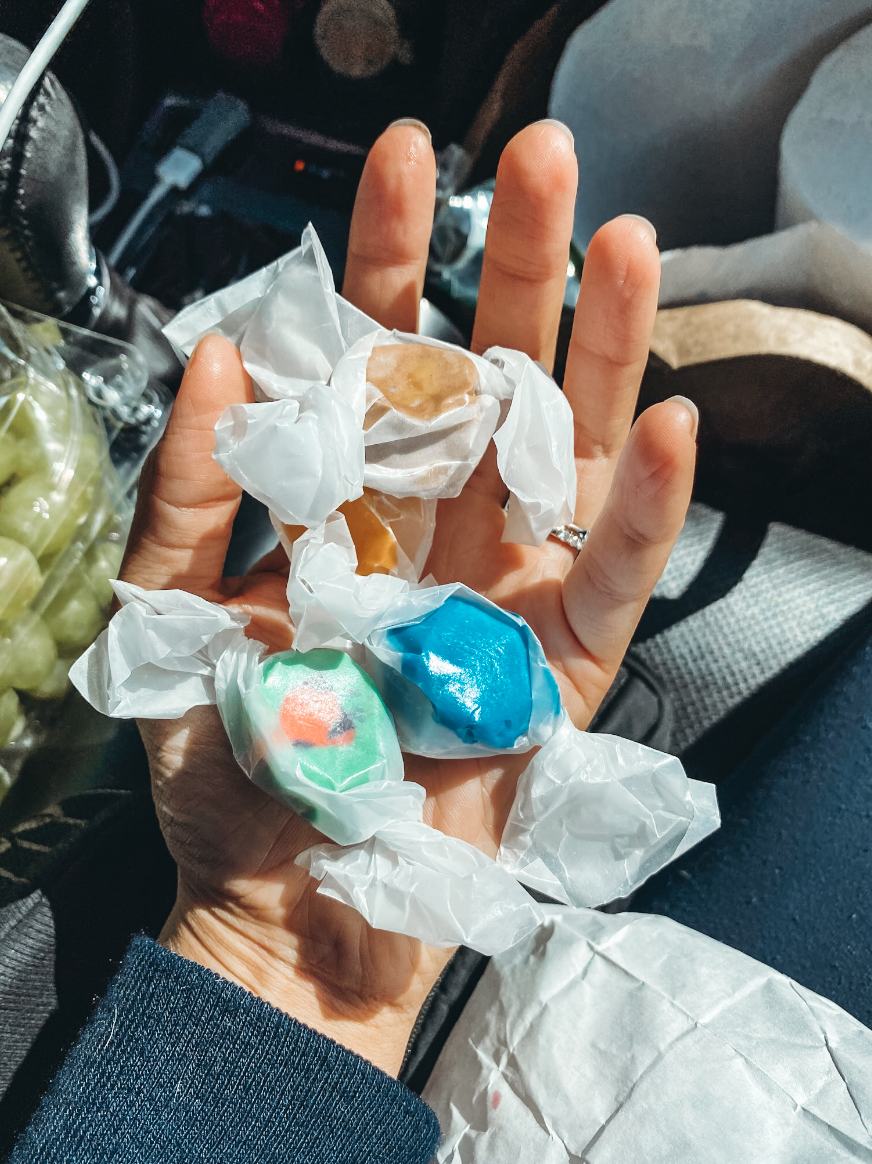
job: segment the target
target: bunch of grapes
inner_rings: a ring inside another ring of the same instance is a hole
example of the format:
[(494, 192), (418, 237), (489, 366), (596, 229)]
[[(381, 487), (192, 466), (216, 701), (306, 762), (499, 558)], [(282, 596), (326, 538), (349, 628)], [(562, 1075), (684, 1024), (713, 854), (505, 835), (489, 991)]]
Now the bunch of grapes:
[(104, 627), (113, 593), (109, 580), (117, 576), (123, 548), (116, 511), (107, 491), (107, 445), (102, 426), (88, 403), (82, 385), (66, 370), (60, 370), (55, 382), (29, 374), (6, 382), (0, 389), (0, 749), (19, 733), (24, 720), (19, 693), (41, 700), (58, 699), (67, 691), (69, 667)]

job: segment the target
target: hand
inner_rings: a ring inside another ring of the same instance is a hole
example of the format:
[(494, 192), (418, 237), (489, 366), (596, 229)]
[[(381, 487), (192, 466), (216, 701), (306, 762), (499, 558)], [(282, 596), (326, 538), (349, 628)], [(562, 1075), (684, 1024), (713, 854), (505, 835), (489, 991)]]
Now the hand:
[[(660, 260), (646, 225), (625, 217), (603, 227), (588, 248), (564, 387), (575, 414), (579, 499), (576, 522), (593, 530), (580, 556), (554, 540), (537, 549), (500, 543), (505, 495), (491, 451), (458, 499), (439, 503), (436, 538), (428, 568), (441, 583), (459, 579), (526, 618), (541, 640), (573, 721), (586, 727), (620, 664), (633, 630), (679, 532), (689, 500), (695, 456), (696, 416), (680, 402), (659, 403), (630, 426), (656, 308)], [(308, 824), (252, 785), (236, 766), (215, 708), (197, 708), (178, 721), (142, 722), (159, 819), (179, 870), (179, 897), (161, 939), (167, 946), (221, 973), (386, 1069), (396, 1073), (415, 1017), (450, 953), (370, 928), (353, 910), (316, 894), (317, 884), (293, 863), (299, 852), (321, 839)], [(281, 551), (271, 554), (243, 579), (223, 579), (223, 565), (240, 491), (212, 459), (215, 422), (229, 404), (254, 399), (237, 351), (219, 337), (206, 337), (190, 361), (168, 429), (148, 470), (122, 576), (145, 588), (181, 588), (250, 613), (252, 635), (281, 650), (292, 644), (285, 594), (287, 563)], [(515, 347), (551, 366), (564, 287), (576, 181), (575, 157), (565, 133), (543, 122), (519, 133), (500, 160), (472, 347), (480, 352), (494, 344)], [(409, 125), (389, 128), (371, 150), (354, 209), (344, 294), (386, 327), (415, 331), (434, 205), (435, 161), (426, 135)], [(448, 762), (407, 756), (407, 774), (427, 788), (427, 822), (495, 854), (519, 774), (530, 758), (513, 756)]]

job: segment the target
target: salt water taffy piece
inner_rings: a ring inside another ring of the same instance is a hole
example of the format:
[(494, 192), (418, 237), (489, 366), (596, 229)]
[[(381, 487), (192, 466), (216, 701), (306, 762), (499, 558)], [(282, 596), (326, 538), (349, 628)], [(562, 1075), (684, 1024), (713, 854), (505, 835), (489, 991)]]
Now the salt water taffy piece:
[(368, 676), (341, 651), (284, 652), (262, 660), (262, 645), (249, 642), (246, 649), (226, 652), (218, 662), (215, 683), (217, 704), (238, 764), (257, 786), (293, 809), (339, 845), (355, 844), (371, 837), (380, 829), (399, 820), (421, 821), (424, 788), (403, 779), (403, 764), (390, 716)]
[(449, 498), (459, 494), (482, 457), (511, 399), (512, 384), (491, 361), (429, 337), (380, 329), (357, 343), (337, 365), (332, 382), (342, 384), (349, 392), (363, 385), (366, 397), (364, 422), (365, 462), (365, 485), (394, 497)]
[(411, 591), (392, 608), (387, 620), (366, 637), (367, 665), (393, 716), (402, 749), (415, 754), (440, 758), (457, 758), (527, 751), (548, 741), (555, 730), (561, 714), (559, 691), (538, 640), (524, 620), (457, 583), (421, 591)]
[(569, 905), (594, 907), (629, 895), (652, 875), (719, 827), (720, 821), (714, 785), (688, 779), (678, 759), (629, 740), (579, 731), (566, 716), (550, 740), (540, 749), (521, 776), (496, 860), (521, 882)]
[(330, 845), (319, 845), (301, 854), (296, 861), (322, 883), (319, 892), (353, 907), (375, 928), (404, 934), (443, 948), (462, 944), (488, 955), (505, 951), (533, 931), (542, 922), (542, 910), (512, 876), (479, 850), (456, 838), (441, 833), (421, 823), (400, 822), (386, 827), (365, 843), (344, 849)]
[[(296, 424), (307, 424), (306, 437), (267, 457), (252, 417), (258, 405), (246, 406), (219, 422), (222, 434), (234, 434), (219, 450), (222, 465), (233, 478), (266, 502), (285, 523), (315, 526), (323, 519), (326, 499), (340, 497), (338, 504), (360, 498), (362, 485), (393, 497), (430, 499), (457, 496), (502, 422), (508, 424), (499, 459), (517, 511), (506, 536), (540, 544), (553, 526), (572, 519), (576, 489), (571, 447), (572, 409), (554, 382), (522, 353), (499, 350), (481, 357), (427, 337), (387, 331), (337, 295), (326, 258), (311, 226), (304, 233), (301, 247), (261, 272), (182, 311), (165, 330), (169, 338), (187, 354), (207, 331), (218, 331), (239, 345), (244, 364), (254, 380), (258, 401), (298, 401), (297, 409), (279, 409), (284, 434)], [(331, 433), (342, 432), (342, 461), (327, 447)], [(319, 384), (333, 388), (335, 395), (309, 403)], [(349, 415), (359, 418), (358, 429), (352, 434)], [(294, 501), (299, 477), (303, 501)], [(275, 473), (275, 457), (282, 459), (282, 473)], [(320, 504), (307, 507), (307, 501), (317, 495)], [(525, 444), (536, 456), (524, 454)]]
[[(356, 572), (362, 575), (377, 573), (386, 574), (416, 582), (423, 572), (432, 544), (435, 531), (436, 501), (416, 498), (394, 498), (365, 487), (361, 496), (352, 501), (342, 502), (335, 511), (346, 520), (358, 561)], [(280, 542), (290, 559), (293, 553), (293, 544), (308, 530), (304, 524), (284, 523), (272, 512), (271, 519)]]
[(394, 718), (401, 747), (410, 753), (446, 759), (527, 751), (551, 738), (561, 716), (558, 689), (535, 635), (523, 620), (458, 583), (441, 586), (416, 585), (385, 575), (360, 576), (355, 573), (356, 555), (344, 518), (335, 514), (321, 529), (309, 531), (294, 544), (288, 590), (290, 610), (302, 648), (357, 642), (366, 648), (367, 667)]

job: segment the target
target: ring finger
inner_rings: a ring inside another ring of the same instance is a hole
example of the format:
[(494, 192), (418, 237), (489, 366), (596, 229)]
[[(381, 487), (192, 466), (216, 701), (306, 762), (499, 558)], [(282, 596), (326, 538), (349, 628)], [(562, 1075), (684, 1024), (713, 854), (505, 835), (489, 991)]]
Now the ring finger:
[(606, 501), (617, 462), (632, 425), (640, 384), (646, 366), (659, 289), (660, 265), (653, 227), (645, 220), (627, 214), (604, 225), (593, 237), (586, 254), (563, 387), (574, 414), (578, 499), (575, 520), (580, 526), (591, 527)]

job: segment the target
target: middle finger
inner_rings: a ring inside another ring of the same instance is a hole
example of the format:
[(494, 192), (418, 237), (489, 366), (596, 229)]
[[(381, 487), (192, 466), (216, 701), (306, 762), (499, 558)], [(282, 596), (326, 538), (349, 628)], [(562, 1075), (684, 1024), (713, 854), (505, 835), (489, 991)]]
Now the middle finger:
[(479, 354), (495, 344), (521, 350), (548, 367), (552, 367), (565, 287), (577, 181), (577, 170), (572, 135), (561, 122), (543, 121), (524, 128), (505, 148), (499, 163), (492, 209), (490, 213), (471, 349)]
[[(577, 169), (572, 134), (563, 124), (547, 119), (524, 128), (508, 143), (500, 159), (488, 227), (471, 349), (479, 354), (496, 345), (521, 350), (550, 369), (553, 363), (565, 287), (577, 181)], [(460, 498), (453, 504), (465, 523), (471, 515), (492, 536), (500, 537), (499, 520), (480, 508), (468, 516), (469, 500), (474, 497), (477, 508), (484, 499), (501, 509), (507, 494), (497, 468), (495, 448), (491, 445)]]

